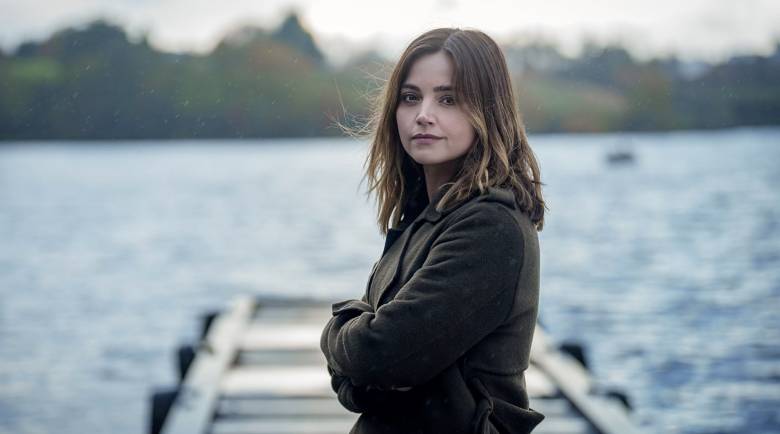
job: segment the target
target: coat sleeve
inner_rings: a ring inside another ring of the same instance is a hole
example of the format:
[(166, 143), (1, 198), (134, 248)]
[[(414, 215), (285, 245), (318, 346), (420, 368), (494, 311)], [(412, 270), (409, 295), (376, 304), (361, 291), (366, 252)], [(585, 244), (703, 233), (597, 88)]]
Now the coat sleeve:
[[(336, 393), (338, 400), (344, 408), (352, 412), (361, 413), (369, 409), (368, 405), (360, 399), (362, 395), (362, 391), (363, 387), (354, 386), (349, 378), (337, 372), (328, 363), (327, 371), (330, 377), (330, 382), (332, 390)], [(360, 303), (363, 303), (363, 310), (373, 312), (371, 306), (367, 304), (367, 293), (361, 297)], [(352, 301), (357, 303), (357, 300), (346, 300), (333, 305), (338, 306), (344, 303)], [(323, 333), (323, 337), (327, 334)]]
[(320, 344), (329, 365), (338, 373), (349, 378), (357, 385), (372, 385), (386, 390), (424, 384), (453, 363), (505, 320), (512, 308), (516, 286), (523, 258), (523, 241), (521, 229), (503, 205), (490, 202), (479, 202), (461, 213), (435, 240), (423, 265), (400, 289), (395, 298), (374, 311), (367, 303), (357, 300), (348, 300), (333, 305), (333, 315), (323, 332)]
[[(377, 389), (371, 386), (358, 386), (354, 385), (351, 379), (338, 373), (328, 364), (327, 369), (329, 376), (332, 389), (336, 394), (338, 400), (344, 408), (352, 412), (361, 413), (371, 410), (378, 410), (398, 408), (398, 402), (402, 402), (408, 398), (404, 391), (394, 390), (383, 390)], [(367, 294), (360, 299), (360, 311), (374, 312), (372, 308), (367, 302)], [(343, 302), (336, 303), (336, 306), (340, 306), (345, 303), (352, 302), (356, 302), (356, 300), (347, 300)]]

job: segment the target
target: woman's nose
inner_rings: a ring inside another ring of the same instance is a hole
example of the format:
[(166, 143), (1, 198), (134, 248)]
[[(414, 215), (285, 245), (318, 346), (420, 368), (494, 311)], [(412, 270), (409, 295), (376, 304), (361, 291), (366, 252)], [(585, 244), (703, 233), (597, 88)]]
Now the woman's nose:
[(425, 104), (422, 104), (420, 110), (417, 115), (416, 122), (421, 125), (425, 124), (429, 124), (432, 123), (432, 117), (430, 113), (430, 111), (426, 106)]
[(423, 115), (421, 115), (417, 117), (417, 121), (418, 125), (422, 125), (431, 124), (431, 123), (430, 119), (429, 119)]

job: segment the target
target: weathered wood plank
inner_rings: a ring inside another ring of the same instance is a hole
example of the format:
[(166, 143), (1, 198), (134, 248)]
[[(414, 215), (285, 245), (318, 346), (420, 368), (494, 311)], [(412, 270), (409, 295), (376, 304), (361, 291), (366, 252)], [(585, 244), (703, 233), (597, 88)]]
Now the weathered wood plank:
[(281, 396), (287, 395), (310, 396), (334, 396), (330, 383), (330, 378), (323, 366), (296, 366), (292, 367), (276, 366), (264, 366), (259, 368), (251, 367), (236, 367), (225, 374), (221, 381), (220, 388), (223, 394), (233, 394), (258, 393)]
[[(227, 418), (231, 417), (242, 418), (260, 418), (272, 416), (316, 416), (321, 415), (330, 416), (350, 413), (335, 398), (279, 397), (273, 397), (258, 395), (224, 395), (219, 402), (217, 412), (217, 417)], [(567, 400), (560, 398), (543, 398), (532, 400), (531, 407), (540, 412), (549, 418), (570, 417), (576, 417), (577, 413)]]
[[(325, 418), (311, 420), (298, 418), (241, 419), (235, 419), (215, 420), (211, 433), (216, 434), (327, 434), (333, 433), (344, 434), (350, 431), (359, 415), (354, 414), (348, 417), (335, 419)], [(553, 419), (543, 422), (534, 430), (534, 434), (594, 434), (591, 428), (584, 419), (571, 417)]]
[(325, 324), (277, 324), (265, 323), (259, 325), (253, 322), (252, 325), (245, 330), (242, 337), (240, 346), (243, 351), (253, 351), (266, 350), (319, 348), (320, 338)]
[(528, 369), (525, 372), (526, 388), (529, 398), (536, 398), (555, 397), (559, 392), (557, 387), (540, 371), (534, 366), (534, 365), (530, 365)]
[(596, 434), (586, 420), (585, 420), (580, 417), (560, 417), (556, 418), (547, 418), (533, 430), (533, 434)]
[(260, 307), (253, 318), (253, 322), (258, 323), (287, 323), (291, 322), (302, 323), (320, 323), (324, 326), (327, 321), (332, 317), (332, 306), (328, 304), (326, 305), (303, 306), (271, 307)]
[(641, 432), (636, 425), (631, 422), (625, 409), (610, 399), (590, 393), (591, 380), (588, 372), (573, 358), (559, 351), (542, 351), (534, 355), (533, 363), (560, 389), (562, 393), (583, 416), (587, 420), (602, 434), (635, 434)]
[(218, 397), (220, 379), (229, 366), (235, 356), (238, 340), (243, 329), (253, 313), (254, 305), (252, 298), (241, 298), (236, 300), (233, 308), (228, 312), (215, 318), (195, 357), (181, 385), (180, 391), (162, 428), (162, 434), (195, 434), (207, 432)]
[[(549, 338), (544, 330), (537, 324), (534, 334), (531, 351), (531, 365), (538, 365), (550, 354), (560, 354), (560, 351), (551, 344)], [(565, 377), (566, 382), (571, 388), (586, 392), (591, 389), (592, 381), (590, 374), (578, 364), (574, 363), (577, 365), (567, 370)], [(543, 373), (547, 376), (547, 371)]]
[(344, 417), (336, 418), (302, 419), (297, 417), (293, 418), (244, 419), (234, 419), (216, 420), (211, 430), (211, 434), (343, 434), (348, 433), (360, 415), (351, 414)]
[(294, 349), (271, 349), (255, 351), (242, 351), (240, 352), (236, 363), (240, 366), (275, 365), (283, 365), (287, 366), (294, 365), (317, 365), (326, 366), (326, 360), (319, 347), (314, 348)]
[[(248, 393), (254, 390), (260, 393), (279, 394), (287, 393), (308, 395), (313, 394), (333, 393), (330, 387), (330, 379), (324, 364), (312, 365), (278, 364), (269, 365), (243, 365), (237, 366), (225, 373), (221, 381), (220, 389), (226, 394)], [(557, 387), (540, 371), (532, 366), (526, 372), (526, 384), (529, 397), (552, 397), (558, 393)]]
[(254, 398), (245, 396), (241, 397), (224, 397), (220, 400), (217, 411), (217, 416), (225, 418), (229, 417), (244, 418), (260, 418), (272, 416), (303, 416), (307, 417), (326, 416), (337, 416), (350, 413), (334, 397), (322, 398), (306, 398), (302, 397), (296, 398), (285, 397), (277, 398), (264, 397)]
[[(316, 364), (301, 364), (287, 363), (284, 359), (277, 362), (268, 359), (266, 364), (259, 365), (252, 365), (246, 364), (236, 366), (224, 375), (220, 387), (223, 393), (242, 393), (253, 390), (257, 390), (263, 393), (292, 393), (301, 388), (312, 394), (311, 390), (330, 392), (330, 379), (323, 363)], [(558, 388), (540, 371), (532, 365), (525, 373), (526, 385), (529, 397), (548, 397), (555, 396), (558, 392)]]

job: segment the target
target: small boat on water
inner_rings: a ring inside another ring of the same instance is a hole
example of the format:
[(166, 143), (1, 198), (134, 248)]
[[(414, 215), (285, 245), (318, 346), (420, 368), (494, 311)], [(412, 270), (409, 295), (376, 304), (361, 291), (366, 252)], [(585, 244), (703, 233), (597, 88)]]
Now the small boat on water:
[(633, 151), (633, 145), (632, 140), (628, 139), (616, 144), (611, 150), (609, 150), (606, 155), (606, 162), (610, 165), (623, 165), (634, 164), (636, 161), (635, 153)]
[(630, 164), (635, 162), (635, 158), (634, 154), (630, 151), (626, 150), (619, 150), (607, 153), (607, 162), (612, 165), (625, 164)]
[[(359, 415), (343, 408), (332, 390), (324, 359), (319, 347), (320, 334), (332, 311), (330, 302), (316, 299), (257, 298), (245, 297), (235, 300), (231, 309), (221, 313), (206, 314), (200, 342), (194, 346), (183, 346), (178, 352), (180, 383), (176, 386), (155, 391), (151, 398), (150, 434), (343, 434), (348, 432)], [(538, 322), (532, 345), (531, 363), (525, 374), (531, 407), (545, 415), (545, 420), (533, 430), (535, 434), (637, 434), (642, 431), (632, 422), (626, 394), (615, 391), (598, 391), (586, 367), (581, 345), (555, 345)]]

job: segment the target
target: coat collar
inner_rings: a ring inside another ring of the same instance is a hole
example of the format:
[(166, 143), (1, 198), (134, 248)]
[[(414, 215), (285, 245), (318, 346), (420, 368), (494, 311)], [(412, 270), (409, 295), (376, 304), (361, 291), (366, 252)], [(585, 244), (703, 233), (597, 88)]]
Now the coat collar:
[(500, 202), (512, 208), (516, 208), (515, 195), (511, 188), (503, 187), (488, 187), (487, 191), (481, 195), (476, 192), (472, 193), (469, 198), (458, 203), (451, 204), (447, 207), (440, 211), (435, 210), (435, 206), (453, 185), (449, 183), (442, 185), (436, 192), (429, 202), (426, 191), (423, 184), (419, 183), (411, 196), (404, 209), (403, 217), (398, 227), (389, 229), (390, 232), (397, 232), (396, 236), (412, 223), (422, 219), (423, 220), (434, 223), (453, 211), (469, 200), (477, 196), (477, 200), (483, 200)]
[(474, 200), (483, 201), (491, 201), (503, 203), (512, 208), (516, 208), (515, 196), (513, 190), (503, 187), (488, 187), (487, 191), (481, 195), (476, 192), (472, 193), (468, 198), (457, 203), (454, 203), (438, 212), (435, 206), (447, 192), (451, 188), (452, 184), (444, 184), (434, 195), (430, 202), (422, 212), (422, 218), (427, 221), (434, 223), (470, 200), (476, 197)]
[(422, 218), (430, 222), (436, 222), (442, 217), (448, 214), (463, 203), (464, 201), (460, 203), (452, 203), (447, 207), (439, 211), (436, 210), (436, 206), (444, 195), (449, 191), (453, 184), (447, 183), (443, 185), (436, 191), (423, 212)]

